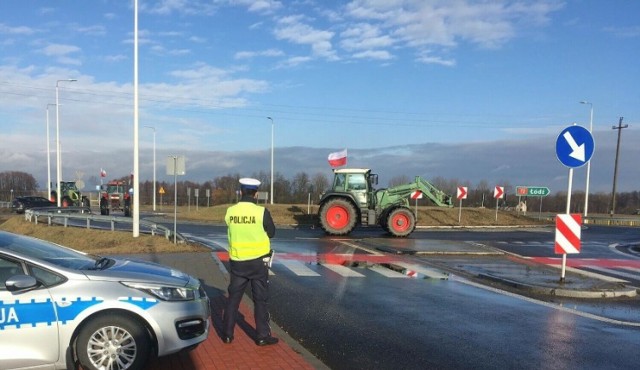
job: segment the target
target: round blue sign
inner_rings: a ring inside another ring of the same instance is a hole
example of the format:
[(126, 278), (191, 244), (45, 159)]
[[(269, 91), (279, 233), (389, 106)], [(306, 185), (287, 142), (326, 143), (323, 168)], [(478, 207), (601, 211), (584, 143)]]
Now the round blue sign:
[(566, 128), (560, 133), (556, 141), (556, 155), (560, 162), (565, 166), (573, 168), (582, 166), (590, 160), (595, 150), (595, 145), (593, 137), (587, 129), (581, 126), (574, 125)]

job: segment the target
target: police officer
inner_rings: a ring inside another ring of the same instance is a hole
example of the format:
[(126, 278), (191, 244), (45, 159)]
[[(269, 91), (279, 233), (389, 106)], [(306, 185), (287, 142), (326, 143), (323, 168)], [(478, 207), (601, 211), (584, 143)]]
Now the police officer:
[(239, 306), (246, 287), (250, 282), (254, 304), (255, 328), (258, 335), (254, 342), (260, 346), (278, 344), (278, 339), (271, 336), (269, 321), (270, 317), (267, 307), (269, 296), (269, 284), (268, 275), (269, 263), (272, 253), (270, 246), (270, 240), (275, 234), (275, 226), (270, 213), (267, 209), (256, 204), (257, 191), (260, 184), (260, 180), (249, 178), (241, 178), (239, 182), (242, 196), (238, 204), (228, 208), (225, 218), (228, 229), (228, 234), (230, 265), (230, 282), (228, 288), (229, 297), (223, 318), (222, 338), (224, 343), (231, 343), (233, 339), (234, 329)]

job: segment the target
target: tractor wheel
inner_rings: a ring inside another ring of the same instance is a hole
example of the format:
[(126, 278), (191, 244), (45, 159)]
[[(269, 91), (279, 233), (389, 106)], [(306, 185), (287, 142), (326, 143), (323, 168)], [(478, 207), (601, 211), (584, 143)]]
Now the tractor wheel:
[(388, 229), (390, 233), (394, 236), (399, 237), (405, 237), (412, 233), (415, 228), (415, 218), (413, 213), (409, 209), (405, 208), (397, 208), (389, 213), (387, 220)]
[(320, 218), (321, 227), (330, 235), (347, 235), (353, 230), (356, 224), (356, 211), (351, 202), (340, 198), (330, 200), (321, 207)]
[(57, 203), (57, 192), (55, 191), (51, 191), (50, 198), (50, 200), (56, 203)]
[(61, 205), (63, 208), (67, 208), (68, 207), (73, 206), (73, 203), (69, 197), (66, 196), (62, 198)]

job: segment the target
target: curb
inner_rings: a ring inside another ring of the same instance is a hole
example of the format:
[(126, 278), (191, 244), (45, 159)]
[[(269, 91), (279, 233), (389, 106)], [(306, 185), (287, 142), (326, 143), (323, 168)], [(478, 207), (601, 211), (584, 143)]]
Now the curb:
[(594, 290), (585, 290), (567, 289), (541, 286), (528, 284), (505, 278), (496, 276), (491, 274), (482, 273), (477, 275), (478, 277), (507, 285), (519, 289), (528, 291), (532, 293), (539, 294), (570, 298), (614, 298), (625, 297), (629, 298), (637, 296), (637, 290), (634, 288), (608, 289)]

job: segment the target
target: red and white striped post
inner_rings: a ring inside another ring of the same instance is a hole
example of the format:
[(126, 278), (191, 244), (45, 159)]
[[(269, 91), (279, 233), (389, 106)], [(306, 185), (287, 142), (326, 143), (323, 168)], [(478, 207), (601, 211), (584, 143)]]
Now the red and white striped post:
[(569, 253), (573, 254), (580, 253), (582, 218), (580, 214), (558, 214), (556, 217), (555, 244), (555, 254), (563, 254), (562, 263), (561, 276), (560, 280), (562, 283), (565, 279), (566, 261), (566, 255)]

